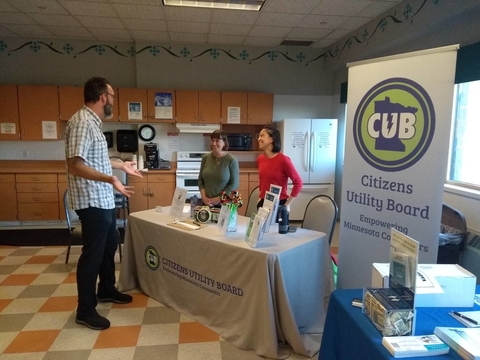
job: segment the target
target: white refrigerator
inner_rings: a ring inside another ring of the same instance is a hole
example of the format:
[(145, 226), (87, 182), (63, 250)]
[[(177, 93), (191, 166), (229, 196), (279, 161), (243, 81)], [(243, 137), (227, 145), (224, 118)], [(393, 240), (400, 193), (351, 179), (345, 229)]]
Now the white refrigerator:
[[(285, 119), (274, 123), (282, 135), (282, 152), (290, 158), (303, 181), (303, 186), (302, 190), (298, 196), (293, 202), (290, 209), (290, 220), (303, 220), (305, 209), (309, 201), (315, 196), (321, 194), (326, 194), (333, 198), (334, 194), (337, 138), (337, 119)], [(289, 194), (293, 185), (289, 183)]]

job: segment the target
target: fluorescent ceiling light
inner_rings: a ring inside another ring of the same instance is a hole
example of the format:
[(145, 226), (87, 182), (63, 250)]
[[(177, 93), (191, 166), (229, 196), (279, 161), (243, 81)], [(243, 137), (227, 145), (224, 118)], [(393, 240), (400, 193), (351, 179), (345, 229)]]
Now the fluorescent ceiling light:
[(196, 1), (194, 0), (163, 0), (163, 4), (167, 6), (199, 7), (204, 8), (222, 9), (237, 10), (244, 10), (259, 11), (265, 2), (267, 0), (209, 0), (211, 1), (203, 0)]

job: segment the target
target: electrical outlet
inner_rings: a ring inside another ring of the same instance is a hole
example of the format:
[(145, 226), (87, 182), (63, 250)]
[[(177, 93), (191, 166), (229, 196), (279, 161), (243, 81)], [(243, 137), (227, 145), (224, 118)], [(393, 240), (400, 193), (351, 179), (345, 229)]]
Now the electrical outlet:
[(23, 158), (29, 158), (29, 151), (25, 150), (23, 152)]

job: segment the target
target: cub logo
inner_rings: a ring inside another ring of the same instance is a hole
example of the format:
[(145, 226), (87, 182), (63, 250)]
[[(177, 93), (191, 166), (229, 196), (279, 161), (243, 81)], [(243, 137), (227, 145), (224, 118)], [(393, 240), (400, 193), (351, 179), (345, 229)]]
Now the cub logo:
[(359, 152), (365, 161), (375, 168), (384, 171), (394, 172), (403, 170), (413, 165), (422, 158), (429, 147), (433, 137), (435, 128), (435, 113), (433, 104), (429, 95), (418, 83), (406, 78), (391, 78), (378, 83), (365, 94), (358, 106), (354, 116), (353, 133), (355, 144)]
[(148, 246), (145, 251), (145, 260), (147, 267), (151, 269), (152, 270), (156, 270), (160, 267), (159, 266), (160, 263), (158, 254), (155, 248), (151, 246)]

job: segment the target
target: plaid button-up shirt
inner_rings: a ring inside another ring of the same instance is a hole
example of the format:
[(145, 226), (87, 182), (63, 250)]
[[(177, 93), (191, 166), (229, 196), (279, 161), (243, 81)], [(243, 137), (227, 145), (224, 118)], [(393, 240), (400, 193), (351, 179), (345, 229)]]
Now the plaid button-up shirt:
[[(66, 159), (78, 156), (84, 160), (86, 165), (100, 172), (108, 175), (112, 175), (112, 169), (108, 154), (107, 142), (102, 131), (102, 121), (90, 108), (83, 106), (68, 122), (66, 126), (65, 137), (65, 145)], [(93, 207), (105, 209), (111, 209), (115, 207), (113, 186), (108, 183), (90, 180), (68, 173), (69, 203), (72, 209), (77, 210)]]

